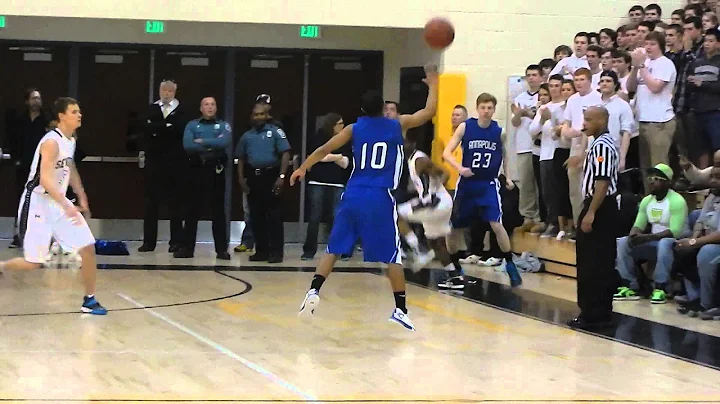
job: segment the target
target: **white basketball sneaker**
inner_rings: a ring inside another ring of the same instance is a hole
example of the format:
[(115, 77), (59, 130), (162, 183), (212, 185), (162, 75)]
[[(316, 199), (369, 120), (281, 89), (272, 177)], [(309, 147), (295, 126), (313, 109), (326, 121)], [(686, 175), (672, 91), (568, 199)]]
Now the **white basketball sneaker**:
[(413, 272), (418, 272), (427, 266), (435, 257), (435, 253), (433, 250), (429, 250), (428, 252), (416, 254), (412, 263), (411, 268)]
[(398, 323), (407, 329), (412, 331), (416, 330), (414, 326), (408, 315), (398, 308), (395, 309), (390, 318), (389, 321), (393, 321)]
[(299, 316), (306, 315), (312, 316), (314, 313), (315, 308), (316, 308), (320, 301), (319, 295), (317, 289), (312, 289), (307, 292), (298, 314)]

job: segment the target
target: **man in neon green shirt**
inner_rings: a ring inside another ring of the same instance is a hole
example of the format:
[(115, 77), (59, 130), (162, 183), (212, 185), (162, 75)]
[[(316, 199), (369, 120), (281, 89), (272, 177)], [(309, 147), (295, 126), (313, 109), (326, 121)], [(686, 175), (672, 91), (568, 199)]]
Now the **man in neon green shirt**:
[(650, 192), (640, 203), (639, 211), (632, 229), (627, 237), (620, 238), (617, 242), (617, 253), (616, 268), (627, 286), (620, 287), (614, 296), (614, 300), (639, 300), (638, 292), (640, 288), (637, 277), (636, 260), (655, 260), (656, 264), (653, 277), (654, 283), (654, 289), (651, 296), (651, 303), (661, 304), (666, 302), (666, 287), (669, 281), (673, 262), (673, 247), (677, 239), (681, 237), (686, 227), (688, 208), (685, 199), (671, 188), (671, 180), (673, 176), (673, 171), (667, 164), (659, 164), (649, 170), (648, 180)]

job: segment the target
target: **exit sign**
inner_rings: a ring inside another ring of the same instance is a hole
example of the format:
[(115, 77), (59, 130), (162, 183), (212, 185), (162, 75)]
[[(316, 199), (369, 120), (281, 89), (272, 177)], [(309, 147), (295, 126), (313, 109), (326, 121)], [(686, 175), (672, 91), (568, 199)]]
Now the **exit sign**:
[(146, 21), (146, 25), (145, 32), (154, 34), (163, 33), (165, 30), (164, 26), (164, 22), (160, 21)]
[(0, 16), (0, 28), (5, 28), (6, 24), (6, 17), (4, 16)]
[(300, 26), (299, 36), (302, 38), (319, 38), (320, 36), (320, 27), (316, 25), (304, 25)]

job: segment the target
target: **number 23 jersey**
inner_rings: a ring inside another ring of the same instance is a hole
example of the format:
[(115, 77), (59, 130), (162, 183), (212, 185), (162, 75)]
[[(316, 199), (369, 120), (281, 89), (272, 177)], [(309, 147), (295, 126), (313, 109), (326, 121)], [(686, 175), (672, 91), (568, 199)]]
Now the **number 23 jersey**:
[(491, 181), (498, 178), (503, 159), (502, 130), (496, 121), (492, 120), (486, 128), (481, 127), (476, 118), (470, 118), (465, 123), (465, 131), (462, 140), (462, 166), (472, 169), (473, 177), (461, 177), (460, 182), (473, 181)]

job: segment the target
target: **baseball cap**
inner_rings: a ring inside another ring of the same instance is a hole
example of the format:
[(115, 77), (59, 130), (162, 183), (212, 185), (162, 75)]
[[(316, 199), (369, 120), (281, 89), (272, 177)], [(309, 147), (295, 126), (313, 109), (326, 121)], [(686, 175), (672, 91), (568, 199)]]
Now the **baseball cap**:
[(667, 180), (671, 180), (673, 178), (674, 174), (673, 170), (666, 164), (660, 163), (655, 166), (655, 167), (648, 169), (648, 175), (656, 175)]
[(271, 102), (271, 98), (270, 95), (266, 94), (261, 94), (256, 97), (256, 101), (259, 102), (264, 102), (268, 104), (272, 103)]

